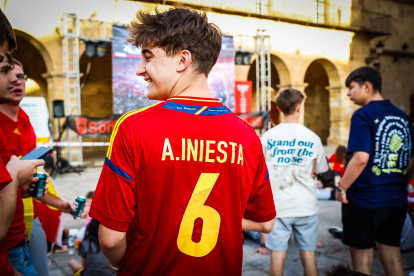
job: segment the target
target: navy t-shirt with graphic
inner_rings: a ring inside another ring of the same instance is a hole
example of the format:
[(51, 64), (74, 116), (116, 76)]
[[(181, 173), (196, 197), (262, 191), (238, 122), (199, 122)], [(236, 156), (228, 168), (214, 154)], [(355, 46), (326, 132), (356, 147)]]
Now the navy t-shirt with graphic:
[(407, 115), (401, 110), (396, 107), (388, 100), (372, 101), (356, 111), (352, 116), (350, 134), (348, 145), (347, 152), (351, 153), (360, 151), (370, 153), (369, 161), (365, 168), (361, 174), (352, 185), (346, 193), (350, 203), (362, 207), (375, 209), (402, 206), (407, 205), (407, 197), (408, 169), (410, 158), (414, 152), (412, 145), (414, 138), (413, 128)]

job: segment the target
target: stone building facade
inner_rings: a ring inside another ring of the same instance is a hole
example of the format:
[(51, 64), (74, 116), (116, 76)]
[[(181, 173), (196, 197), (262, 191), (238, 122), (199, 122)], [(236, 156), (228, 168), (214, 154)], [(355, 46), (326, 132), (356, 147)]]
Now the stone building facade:
[[(346, 96), (345, 80), (349, 73), (356, 68), (367, 64), (378, 69), (383, 76), (383, 95), (413, 117), (412, 101), (414, 93), (414, 2), (409, 0), (240, 0), (213, 0), (207, 2), (199, 0), (163, 1), (166, 6), (179, 2), (207, 10), (209, 20), (219, 26), (224, 34), (234, 36), (235, 49), (254, 51), (254, 38), (258, 29), (265, 29), (271, 41), (272, 79), (270, 89), (276, 93), (280, 88), (293, 87), (306, 93), (307, 97), (304, 107), (303, 123), (318, 134), (324, 143), (329, 145), (346, 144), (349, 135), (350, 119), (356, 107)], [(152, 8), (157, 1), (75, 0), (16, 0), (10, 1), (0, 0), (0, 6), (8, 17), (16, 31), (18, 48), (13, 55), (25, 65), (25, 70), (32, 82), (28, 96), (42, 96), (46, 98), (51, 115), (52, 100), (64, 99), (61, 26), (62, 13), (76, 13), (83, 23), (83, 29), (94, 20), (105, 22), (109, 35), (113, 24), (128, 24), (138, 10)], [(80, 72), (84, 74), (90, 61), (90, 72), (81, 93), (82, 114), (94, 117), (104, 117), (112, 114), (112, 87), (111, 46), (108, 42), (105, 58), (88, 58), (83, 54), (85, 46), (81, 44)], [(236, 65), (236, 80), (255, 80), (255, 55), (251, 56), (251, 65)], [(380, 40), (385, 46), (383, 54), (377, 58), (375, 47)], [(408, 49), (402, 50), (404, 44), (408, 45)]]

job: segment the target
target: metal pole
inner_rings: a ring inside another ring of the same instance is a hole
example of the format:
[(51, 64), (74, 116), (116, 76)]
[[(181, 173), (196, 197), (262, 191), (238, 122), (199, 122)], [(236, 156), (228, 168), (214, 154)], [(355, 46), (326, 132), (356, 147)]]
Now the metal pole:
[(268, 41), (267, 55), (268, 75), (267, 73), (268, 79), (268, 85), (269, 89), (268, 94), (268, 109), (270, 113), (271, 107), (271, 64), (272, 66), (270, 51), (271, 50), (270, 43), (270, 37), (267, 37)]
[(265, 37), (261, 36), (260, 54), (261, 70), (260, 79), (261, 77), (261, 111), (264, 111), (266, 107), (265, 104), (265, 96), (266, 90), (265, 81), (266, 67), (265, 69), (266, 64), (265, 64), (264, 47), (264, 38)]

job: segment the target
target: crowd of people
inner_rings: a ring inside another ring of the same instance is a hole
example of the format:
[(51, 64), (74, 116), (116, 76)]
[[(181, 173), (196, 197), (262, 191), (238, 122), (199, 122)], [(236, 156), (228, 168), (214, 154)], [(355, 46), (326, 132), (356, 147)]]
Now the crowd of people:
[[(377, 248), (386, 276), (404, 276), (400, 250), (405, 228), (413, 230), (408, 204), (408, 187), (414, 176), (413, 128), (407, 115), (381, 96), (381, 74), (368, 66), (355, 69), (346, 79), (347, 95), (359, 108), (352, 116), (348, 147), (340, 146), (328, 160), (319, 136), (298, 122), (306, 95), (290, 87), (279, 91), (276, 100), (278, 111), (284, 114), (282, 122), (259, 137), (247, 123), (236, 116), (210, 93), (207, 77), (219, 56), (222, 45), (222, 34), (216, 25), (208, 23), (206, 14), (187, 8), (172, 8), (166, 11), (140, 12), (131, 24), (129, 43), (141, 48), (142, 56), (136, 74), (146, 79), (148, 99), (160, 101), (153, 106), (126, 113), (116, 124), (96, 191), (87, 194), (88, 202), (82, 216), (86, 221), (79, 234), (82, 241), (78, 250), (83, 262), (72, 260), (69, 264), (75, 275), (241, 275), (243, 234), (261, 244), (256, 252), (270, 255), (269, 276), (283, 276), (289, 240), (293, 235), (306, 276), (318, 275), (315, 251), (318, 246), (318, 199), (334, 199), (342, 203), (342, 242), (350, 248), (352, 268), (341, 265), (332, 268), (326, 275), (370, 275), (373, 261), (373, 249)], [(28, 116), (18, 105), (25, 95), (25, 80), (24, 65), (10, 55), (17, 45), (11, 24), (0, 9), (0, 275), (49, 275), (47, 254), (57, 235), (60, 213), (72, 214), (76, 203), (62, 199), (57, 193), (52, 180), (48, 180), (43, 197), (35, 198), (29, 195), (39, 177), (33, 177), (45, 162), (41, 160), (18, 160), (36, 147), (36, 136)]]

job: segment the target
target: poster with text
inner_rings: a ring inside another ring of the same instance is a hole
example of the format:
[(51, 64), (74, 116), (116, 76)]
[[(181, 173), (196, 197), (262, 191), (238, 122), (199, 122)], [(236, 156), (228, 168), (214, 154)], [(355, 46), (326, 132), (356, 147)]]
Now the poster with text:
[[(141, 50), (127, 43), (128, 32), (127, 27), (114, 25), (113, 28), (112, 53), (112, 80), (113, 102), (113, 114), (121, 114), (157, 103), (157, 101), (150, 100), (146, 97), (147, 89), (147, 83), (143, 77), (138, 77), (135, 73), (138, 65), (141, 59)], [(235, 104), (235, 99), (234, 95), (235, 85), (235, 62), (234, 64), (235, 52), (233, 42), (233, 37), (227, 36), (223, 36), (222, 48), (217, 62), (211, 71), (208, 77), (208, 83), (211, 91), (214, 97), (219, 99), (234, 112)]]

